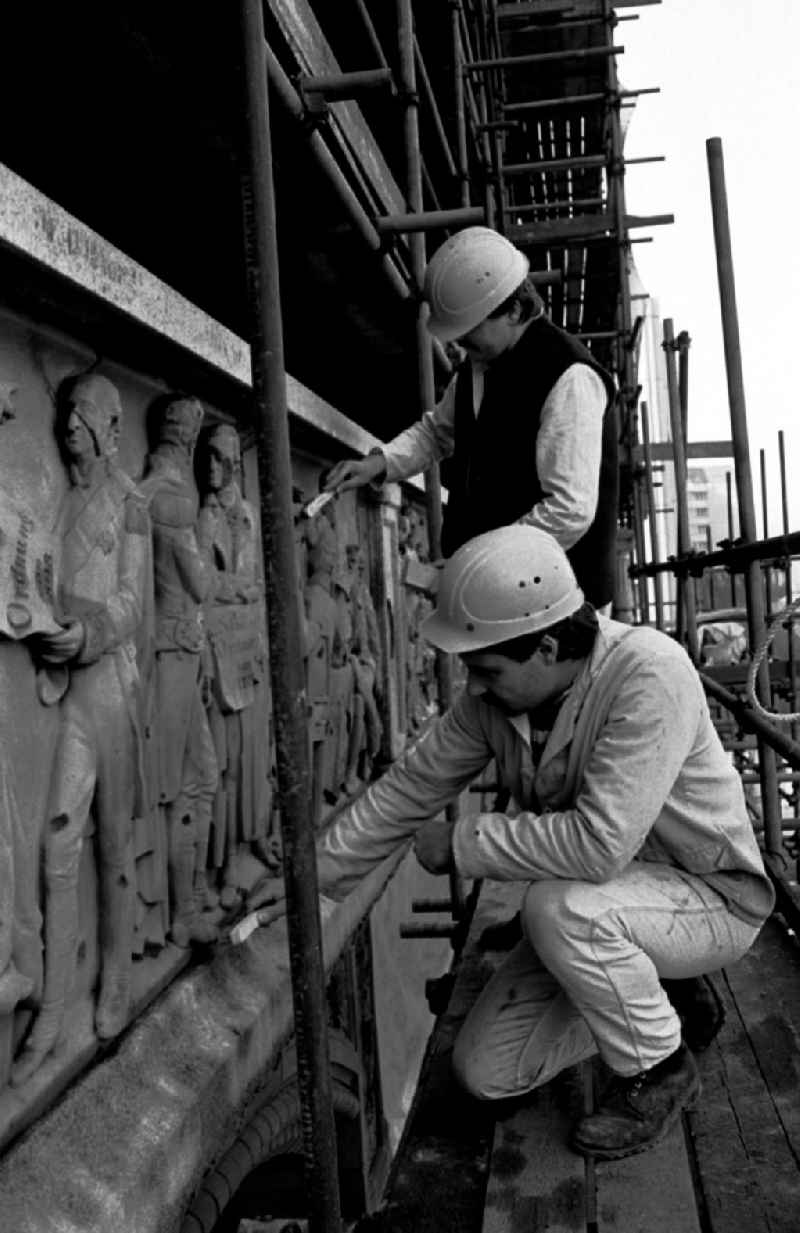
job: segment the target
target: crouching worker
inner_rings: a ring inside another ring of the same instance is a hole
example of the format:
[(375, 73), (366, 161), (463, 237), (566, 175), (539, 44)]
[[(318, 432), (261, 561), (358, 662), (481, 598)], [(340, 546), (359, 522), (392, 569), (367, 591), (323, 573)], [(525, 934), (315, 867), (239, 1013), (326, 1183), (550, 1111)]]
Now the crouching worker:
[[(585, 602), (564, 552), (547, 533), (523, 524), (488, 532), (464, 544), (444, 566), (437, 605), (422, 631), (435, 646), (460, 655), (468, 671), (468, 685), (449, 711), (319, 839), (319, 883), (324, 894), (341, 899), (369, 869), (412, 835), (420, 864), (432, 872), (526, 883), (521, 912), (523, 936), (471, 1009), (454, 1049), (454, 1070), (467, 1089), (483, 1100), (517, 1096), (545, 1083), (561, 1070), (599, 1052), (614, 1076), (597, 1109), (574, 1126), (571, 1145), (583, 1154), (612, 1159), (639, 1152), (660, 1140), (701, 1088), (688, 1040), (706, 1044), (721, 1020), (702, 998), (702, 975), (737, 961), (750, 948), (774, 901), (748, 818), (740, 782), (712, 726), (700, 680), (681, 646), (655, 629), (623, 625), (599, 616)], [(518, 811), (467, 815), (452, 825), (437, 816), (494, 758)]]

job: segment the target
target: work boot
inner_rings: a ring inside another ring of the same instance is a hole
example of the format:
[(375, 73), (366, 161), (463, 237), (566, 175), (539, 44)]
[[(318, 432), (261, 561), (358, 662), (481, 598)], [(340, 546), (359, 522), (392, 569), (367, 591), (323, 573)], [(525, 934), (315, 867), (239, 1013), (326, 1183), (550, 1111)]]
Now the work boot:
[(706, 975), (687, 979), (662, 979), (662, 986), (681, 1021), (683, 1038), (690, 1050), (695, 1053), (701, 1052), (709, 1046), (720, 1030), (725, 1020), (725, 1010), (713, 983)]
[(684, 1108), (688, 1107), (700, 1092), (701, 1084), (695, 1061), (683, 1042), (674, 1053), (650, 1069), (631, 1076), (615, 1076), (601, 1099), (599, 1110), (581, 1119), (572, 1130), (571, 1146), (581, 1154), (602, 1159), (618, 1159), (643, 1152), (663, 1139)]

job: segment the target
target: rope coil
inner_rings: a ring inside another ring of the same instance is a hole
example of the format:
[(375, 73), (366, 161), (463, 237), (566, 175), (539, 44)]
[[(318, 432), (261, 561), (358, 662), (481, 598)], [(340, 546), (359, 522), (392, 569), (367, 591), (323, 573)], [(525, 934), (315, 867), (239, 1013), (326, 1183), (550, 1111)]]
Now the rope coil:
[(760, 666), (781, 625), (785, 622), (788, 626), (790, 641), (792, 637), (792, 619), (800, 608), (800, 597), (799, 597), (770, 618), (765, 635), (758, 647), (749, 668), (746, 684), (747, 701), (761, 716), (778, 723), (787, 724), (800, 720), (800, 712), (776, 712), (765, 709), (755, 695), (755, 681)]

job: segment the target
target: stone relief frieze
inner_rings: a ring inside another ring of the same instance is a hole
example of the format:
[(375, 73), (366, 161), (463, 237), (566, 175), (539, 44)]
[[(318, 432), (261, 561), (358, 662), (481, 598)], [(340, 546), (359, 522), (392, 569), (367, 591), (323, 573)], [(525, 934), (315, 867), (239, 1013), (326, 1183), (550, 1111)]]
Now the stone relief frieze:
[[(74, 1027), (76, 1005), (97, 1040), (110, 1042), (124, 1029), (147, 987), (147, 964), (198, 944), (212, 945), (259, 877), (280, 867), (279, 819), (259, 517), (246, 492), (240, 437), (233, 425), (213, 422), (197, 398), (163, 393), (153, 402), (144, 385), (112, 380), (95, 369), (75, 375), (75, 360), (55, 349), (44, 370), (38, 352), (28, 370), (36, 387), (37, 420), (20, 435), (21, 383), (0, 380), (0, 440), (16, 433), (25, 450), (0, 456), (0, 682), (5, 692), (0, 708), (0, 1080), (19, 1092), (44, 1071), (52, 1074)], [(365, 512), (350, 498), (331, 503), (313, 520), (300, 516), (305, 494), (296, 488), (297, 601), (303, 632), (313, 806), (317, 824), (374, 776), (386, 738), (386, 677), (378, 615), (370, 588)], [(416, 525), (417, 547), (409, 536), (405, 551), (423, 552), (424, 530)]]

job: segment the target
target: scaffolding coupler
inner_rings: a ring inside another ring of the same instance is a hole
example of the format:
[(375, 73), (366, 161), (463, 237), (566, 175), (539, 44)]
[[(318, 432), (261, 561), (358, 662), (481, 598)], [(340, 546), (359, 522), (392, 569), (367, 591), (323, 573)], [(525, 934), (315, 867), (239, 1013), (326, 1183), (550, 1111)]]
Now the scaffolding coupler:
[(442, 228), (459, 227), (485, 223), (486, 213), (484, 206), (471, 206), (456, 209), (381, 216), (374, 220), (376, 229), (380, 235), (388, 235), (433, 230)]

